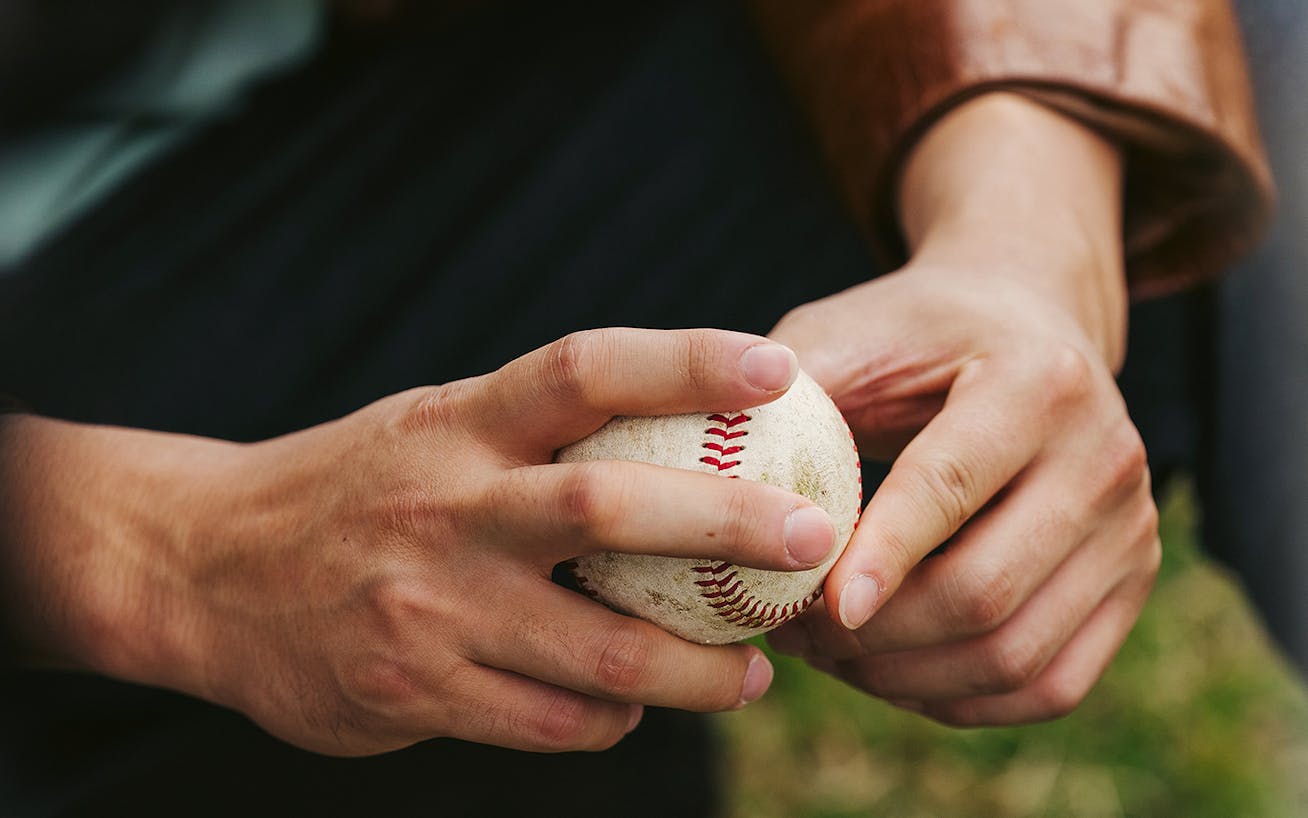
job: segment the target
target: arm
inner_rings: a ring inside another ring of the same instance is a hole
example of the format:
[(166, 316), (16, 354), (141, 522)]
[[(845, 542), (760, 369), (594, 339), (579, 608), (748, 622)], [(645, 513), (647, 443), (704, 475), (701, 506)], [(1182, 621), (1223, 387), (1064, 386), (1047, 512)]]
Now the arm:
[[(914, 259), (898, 272), (793, 311), (773, 330), (830, 389), (870, 455), (896, 462), (870, 502), (853, 541), (827, 581), (828, 617), (816, 615), (774, 638), (779, 648), (802, 654), (873, 693), (956, 724), (1028, 722), (1064, 714), (1084, 697), (1130, 629), (1151, 586), (1160, 555), (1144, 451), (1112, 377), (1123, 353), (1126, 298), (1118, 228), (1120, 175), (1118, 153), (1088, 130), (1019, 97), (995, 93), (960, 107), (934, 127), (909, 159), (901, 201)], [(947, 541), (949, 549), (928, 561), (925, 556)]]
[(374, 753), (442, 735), (537, 751), (609, 747), (637, 724), (644, 704), (710, 711), (738, 707), (764, 693), (772, 673), (758, 648), (694, 646), (639, 620), (621, 616), (550, 581), (552, 566), (579, 553), (614, 550), (687, 555), (713, 554), (779, 570), (816, 565), (833, 547), (830, 521), (788, 526), (789, 513), (812, 503), (773, 487), (630, 463), (551, 464), (554, 450), (595, 430), (614, 414), (657, 414), (768, 402), (783, 393), (796, 374), (793, 353), (757, 337), (727, 332), (611, 330), (572, 335), (481, 377), (390, 396), (337, 421), (255, 444), (68, 423), (27, 415), (0, 415), (0, 612), (18, 661), (87, 671), (182, 691), (243, 712), (270, 732), (302, 747), (340, 755)]
[(889, 258), (905, 264), (898, 272), (792, 311), (773, 331), (835, 396), (869, 454), (895, 463), (871, 500), (851, 545), (826, 582), (828, 611), (777, 632), (774, 644), (895, 703), (959, 725), (1018, 723), (1060, 716), (1079, 704), (1125, 638), (1153, 582), (1160, 556), (1145, 453), (1112, 377), (1123, 360), (1127, 295), (1163, 292), (1216, 272), (1265, 228), (1272, 193), (1252, 120), (1236, 28), (1222, 0), (1082, 3), (841, 0), (801, 4), (756, 0), (759, 20), (810, 111), (855, 215)]
[(904, 263), (908, 250), (895, 204), (905, 158), (932, 124), (969, 98), (993, 90), (1008, 90), (1036, 100), (1104, 134), (1119, 146), (1125, 166), (1124, 246), (1131, 292), (1141, 297), (1174, 290), (1216, 274), (1256, 242), (1268, 225), (1273, 189), (1253, 113), (1239, 31), (1228, 0), (1097, 0), (1093, 2), (1030, 0), (854, 0), (750, 0), (760, 27), (809, 117), (853, 213), (892, 267)]

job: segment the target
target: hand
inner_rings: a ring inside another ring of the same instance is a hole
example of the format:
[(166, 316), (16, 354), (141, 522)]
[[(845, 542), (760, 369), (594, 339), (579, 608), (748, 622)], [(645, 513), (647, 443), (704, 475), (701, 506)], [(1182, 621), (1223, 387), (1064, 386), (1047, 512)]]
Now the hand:
[[(982, 105), (960, 112), (922, 147), (906, 179), (905, 219), (916, 251), (912, 262), (899, 272), (797, 309), (771, 335), (796, 350), (804, 367), (829, 390), (853, 427), (865, 456), (894, 461), (890, 474), (868, 503), (853, 541), (826, 581), (826, 605), (774, 634), (772, 643), (880, 697), (956, 725), (1005, 724), (1049, 719), (1073, 710), (1100, 676), (1139, 614), (1157, 571), (1160, 547), (1145, 452), (1114, 381), (1112, 367), (1120, 360), (1125, 296), (1109, 203), (1116, 202), (1111, 152), (1046, 111), (1000, 99), (998, 110)], [(1084, 143), (1083, 178), (1064, 182), (1084, 202), (1102, 201), (1110, 217), (1039, 207), (1039, 196), (1010, 191), (973, 200), (949, 188), (974, 184), (1006, 160), (1039, 163), (1040, 152), (1016, 138), (987, 156), (990, 165), (966, 179), (941, 167), (977, 167), (958, 154), (985, 144), (992, 125), (1011, 135), (1014, 118), (1028, 126), (1016, 133), (1049, 132)], [(1026, 199), (1035, 205), (1017, 221), (1025, 233), (1002, 223), (1005, 204)], [(1087, 240), (1085, 225), (1098, 223), (1100, 240)]]
[[(1160, 554), (1144, 450), (1107, 367), (1036, 296), (995, 282), (965, 286), (951, 269), (911, 268), (794, 312), (773, 334), (798, 350), (805, 367), (829, 388), (855, 430), (865, 455), (887, 457), (900, 451), (888, 478), (872, 497), (849, 548), (828, 577), (825, 594), (837, 617), (824, 617), (819, 609), (773, 636), (776, 648), (812, 657), (820, 666), (875, 694), (956, 725), (1036, 721), (1064, 714), (1078, 704), (1104, 669), (1138, 615), (1155, 575)], [(945, 542), (945, 552), (923, 559)]]
[(790, 513), (812, 503), (769, 486), (631, 463), (550, 464), (554, 450), (588, 434), (616, 414), (667, 413), (755, 405), (779, 397), (795, 376), (794, 354), (761, 338), (728, 332), (610, 330), (576, 334), (519, 359), (490, 375), (390, 396), (348, 417), (275, 440), (249, 445), (24, 418), (6, 425), (4, 437), (27, 468), (5, 472), (0, 499), (16, 535), (6, 543), (4, 575), (13, 579), (7, 607), (19, 637), (49, 657), (128, 679), (171, 687), (241, 710), (268, 731), (302, 747), (338, 755), (373, 753), (442, 735), (530, 750), (600, 749), (610, 746), (636, 725), (645, 704), (709, 711), (735, 708), (762, 695), (771, 678), (771, 666), (754, 646), (696, 646), (551, 583), (551, 567), (579, 553), (607, 550), (718, 557), (773, 570), (811, 567), (829, 554), (835, 536), (828, 520)]

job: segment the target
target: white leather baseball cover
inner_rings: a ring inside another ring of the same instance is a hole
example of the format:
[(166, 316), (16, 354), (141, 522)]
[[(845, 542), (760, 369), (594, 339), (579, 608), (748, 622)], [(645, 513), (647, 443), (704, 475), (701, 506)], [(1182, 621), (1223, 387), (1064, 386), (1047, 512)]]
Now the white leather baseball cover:
[(786, 394), (770, 404), (738, 412), (615, 418), (592, 435), (559, 451), (556, 461), (627, 460), (718, 474), (724, 477), (754, 480), (794, 491), (826, 510), (835, 524), (837, 548), (822, 566), (796, 573), (743, 568), (724, 561), (606, 553), (576, 558), (569, 564), (583, 590), (613, 608), (650, 621), (692, 642), (721, 645), (763, 633), (802, 613), (819, 597), (825, 576), (847, 544), (855, 526), (862, 501), (859, 459), (850, 431), (833, 402), (810, 377), (802, 372)]

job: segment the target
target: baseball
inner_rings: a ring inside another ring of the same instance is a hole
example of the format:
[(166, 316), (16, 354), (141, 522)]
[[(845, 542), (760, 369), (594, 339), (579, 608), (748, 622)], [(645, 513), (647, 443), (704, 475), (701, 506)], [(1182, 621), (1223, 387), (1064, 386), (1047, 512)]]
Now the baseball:
[(821, 566), (797, 572), (771, 571), (742, 567), (718, 560), (607, 553), (579, 557), (568, 563), (583, 591), (616, 610), (646, 619), (688, 640), (705, 644), (725, 644), (763, 633), (802, 613), (819, 598), (824, 578), (847, 544), (857, 522), (861, 501), (860, 461), (850, 430), (829, 396), (802, 371), (787, 393), (772, 403), (742, 411), (649, 417), (620, 417), (558, 453), (556, 461), (625, 460), (693, 470), (766, 483), (798, 493), (827, 511), (835, 525), (837, 547)]

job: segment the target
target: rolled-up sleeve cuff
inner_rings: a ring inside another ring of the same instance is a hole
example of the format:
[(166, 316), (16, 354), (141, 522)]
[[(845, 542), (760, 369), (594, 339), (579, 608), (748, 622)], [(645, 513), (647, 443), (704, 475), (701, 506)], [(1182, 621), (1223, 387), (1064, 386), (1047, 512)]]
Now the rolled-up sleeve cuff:
[(1128, 277), (1136, 298), (1162, 294), (1213, 277), (1257, 243), (1269, 224), (1275, 193), (1256, 125), (1238, 25), (1226, 0), (1160, 0), (1147, 4), (1122, 0), (809, 0), (754, 0), (762, 30), (815, 124), (820, 140), (855, 216), (890, 264), (902, 263), (907, 255), (896, 209), (898, 178), (906, 155), (931, 124), (962, 102), (993, 89), (1020, 93), (1078, 120), (1119, 144), (1126, 160), (1124, 223)]

